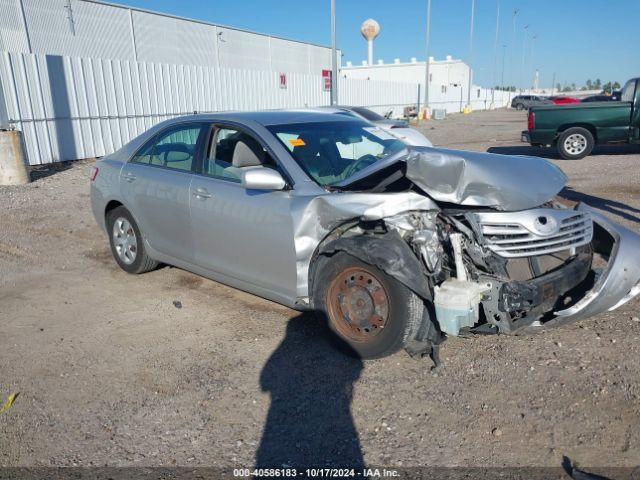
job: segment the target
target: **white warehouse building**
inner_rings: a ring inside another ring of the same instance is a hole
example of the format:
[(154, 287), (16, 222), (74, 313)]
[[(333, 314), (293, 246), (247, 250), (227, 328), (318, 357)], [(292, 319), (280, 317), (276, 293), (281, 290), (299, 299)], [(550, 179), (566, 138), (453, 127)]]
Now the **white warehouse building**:
[[(429, 108), (434, 109), (445, 109), (448, 113), (462, 111), (467, 102), (470, 67), (460, 59), (454, 59), (449, 55), (443, 60), (435, 60), (433, 56), (429, 58)], [(341, 69), (341, 75), (346, 78), (363, 79), (375, 81), (396, 81), (420, 84), (421, 95), (420, 102), (424, 104), (426, 62), (411, 58), (410, 62), (402, 62), (396, 58), (393, 63), (385, 63), (379, 59), (377, 64), (369, 64), (364, 60), (361, 65), (354, 65), (349, 61)], [(471, 92), (471, 105), (473, 109), (484, 109), (491, 108), (494, 104), (502, 107), (505, 103), (502, 98), (507, 93), (492, 90), (473, 85)]]
[(327, 47), (176, 16), (93, 0), (0, 0), (0, 47), (2, 51), (87, 58), (102, 58), (125, 61), (152, 63), (209, 66), (321, 75), (322, 70), (331, 68), (331, 49)]

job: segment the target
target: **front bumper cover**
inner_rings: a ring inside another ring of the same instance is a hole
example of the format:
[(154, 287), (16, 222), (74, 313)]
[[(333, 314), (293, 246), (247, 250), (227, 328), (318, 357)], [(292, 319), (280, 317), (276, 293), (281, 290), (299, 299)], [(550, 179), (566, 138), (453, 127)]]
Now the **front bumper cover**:
[[(640, 235), (611, 221), (596, 210), (584, 204), (580, 204), (576, 209), (591, 212), (594, 223), (603, 230), (594, 232), (594, 252), (608, 254), (609, 258), (606, 268), (596, 277), (595, 284), (578, 302), (566, 309), (554, 312), (555, 317), (540, 326), (553, 327), (566, 324), (608, 311), (612, 311), (629, 301), (640, 293)], [(611, 237), (612, 242), (598, 237), (607, 236)], [(603, 248), (611, 251), (602, 251)]]

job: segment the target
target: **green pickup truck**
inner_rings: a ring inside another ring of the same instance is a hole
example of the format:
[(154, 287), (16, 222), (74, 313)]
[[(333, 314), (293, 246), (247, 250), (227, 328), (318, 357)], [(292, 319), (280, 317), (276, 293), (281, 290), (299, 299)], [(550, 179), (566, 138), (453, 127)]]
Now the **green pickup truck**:
[(535, 146), (555, 145), (560, 155), (565, 159), (580, 159), (590, 154), (595, 144), (620, 143), (640, 143), (640, 77), (630, 80), (625, 84), (620, 101), (566, 104), (562, 105), (548, 105), (531, 107), (528, 114), (528, 129), (522, 132), (522, 141)]

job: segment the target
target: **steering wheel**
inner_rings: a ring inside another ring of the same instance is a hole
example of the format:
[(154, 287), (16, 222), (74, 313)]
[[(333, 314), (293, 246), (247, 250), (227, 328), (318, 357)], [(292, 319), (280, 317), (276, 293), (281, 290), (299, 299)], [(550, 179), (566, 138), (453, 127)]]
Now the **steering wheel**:
[(343, 173), (343, 178), (347, 178), (362, 169), (376, 162), (378, 158), (371, 154), (366, 154), (353, 162), (347, 167)]

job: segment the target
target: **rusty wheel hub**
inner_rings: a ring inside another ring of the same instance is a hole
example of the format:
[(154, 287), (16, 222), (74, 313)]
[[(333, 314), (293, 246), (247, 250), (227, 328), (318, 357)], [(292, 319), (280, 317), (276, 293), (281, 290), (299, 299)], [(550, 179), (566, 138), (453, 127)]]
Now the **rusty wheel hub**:
[(333, 280), (327, 292), (327, 303), (330, 320), (341, 334), (355, 341), (366, 342), (377, 335), (387, 324), (389, 309), (388, 295), (380, 281), (372, 273), (360, 268), (351, 268), (343, 271)]

